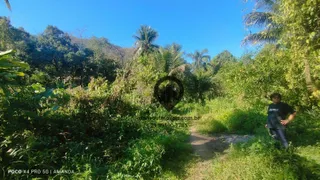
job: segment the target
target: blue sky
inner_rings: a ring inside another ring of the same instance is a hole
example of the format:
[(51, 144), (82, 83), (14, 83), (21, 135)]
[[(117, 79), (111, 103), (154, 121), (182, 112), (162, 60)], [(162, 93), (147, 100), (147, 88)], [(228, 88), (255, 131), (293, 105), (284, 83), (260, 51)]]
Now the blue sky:
[(163, 46), (175, 42), (183, 46), (183, 50), (189, 53), (206, 48), (209, 50), (209, 54), (213, 57), (224, 50), (228, 50), (238, 58), (247, 50), (252, 49), (249, 47), (241, 47), (241, 41), (248, 32), (245, 29), (243, 22), (243, 16), (252, 10), (253, 6), (253, 2), (244, 3), (244, 0), (164, 0), (160, 1), (142, 0), (34, 0), (10, 0), (12, 8), (12, 13), (7, 9), (3, 0), (0, 0), (0, 16), (5, 16), (10, 17), (12, 24), (17, 27), (22, 27), (31, 34), (38, 34), (43, 32), (47, 25), (53, 25), (66, 32), (78, 35), (82, 32), (82, 37), (89, 37), (93, 36), (106, 38), (112, 43), (124, 47), (133, 47), (135, 41), (132, 37), (136, 32), (140, 25), (149, 25), (159, 33), (159, 37), (154, 43)]

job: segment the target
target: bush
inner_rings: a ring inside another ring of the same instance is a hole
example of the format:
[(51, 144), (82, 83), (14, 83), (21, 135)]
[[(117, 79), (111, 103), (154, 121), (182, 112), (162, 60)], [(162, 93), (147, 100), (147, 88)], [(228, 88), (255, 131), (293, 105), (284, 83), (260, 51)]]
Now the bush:
[(198, 126), (197, 126), (200, 130), (200, 132), (205, 134), (209, 132), (210, 133), (218, 133), (227, 132), (228, 129), (227, 128), (223, 123), (223, 122), (213, 119), (211, 112), (210, 114), (204, 115), (199, 122)]
[(253, 133), (258, 131), (256, 130), (260, 127), (263, 127), (266, 121), (266, 116), (262, 114), (257, 112), (253, 109), (251, 109), (247, 111), (240, 110), (236, 109), (233, 114), (229, 116), (225, 122), (229, 132), (246, 133), (252, 134)]
[(230, 133), (251, 134), (260, 132), (266, 121), (266, 115), (260, 112), (264, 111), (260, 106), (248, 108), (248, 105), (244, 102), (239, 102), (233, 101), (227, 98), (218, 98), (214, 100), (209, 102), (208, 102), (204, 110), (200, 111), (196, 109), (195, 111), (203, 113), (201, 119), (198, 123), (197, 128), (200, 132), (207, 134), (214, 133), (226, 132)]
[[(4, 98), (2, 111), (0, 117), (1, 127), (1, 160), (0, 165), (4, 168), (0, 175), (10, 178), (9, 174), (1, 174), (9, 169), (33, 169), (37, 168), (46, 169), (69, 169), (83, 171), (87, 172), (85, 166), (89, 165), (94, 172), (102, 163), (108, 164), (113, 162), (123, 155), (129, 142), (140, 137), (142, 133), (138, 131), (141, 126), (140, 122), (131, 118), (121, 117), (132, 113), (128, 107), (129, 112), (124, 112), (121, 107), (130, 106), (118, 99), (116, 103), (109, 98), (108, 87), (106, 82), (98, 78), (98, 81), (92, 80), (88, 90), (83, 89), (79, 87), (66, 90), (62, 89), (46, 90), (40, 84), (36, 84), (22, 88), (14, 94)], [(17, 176), (20, 178), (26, 178), (31, 175), (26, 174)], [(98, 88), (95, 87), (95, 83), (98, 83)], [(90, 157), (96, 157), (93, 161)]]

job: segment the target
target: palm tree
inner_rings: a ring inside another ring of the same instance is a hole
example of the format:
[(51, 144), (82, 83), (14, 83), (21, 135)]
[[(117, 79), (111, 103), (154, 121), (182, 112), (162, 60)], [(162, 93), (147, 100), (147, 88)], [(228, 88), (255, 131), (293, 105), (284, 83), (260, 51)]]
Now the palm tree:
[(157, 36), (158, 38), (158, 33), (153, 29), (150, 26), (142, 25), (135, 35), (133, 36), (136, 40), (135, 46), (136, 44), (137, 48), (135, 52), (136, 55), (140, 55), (154, 51), (154, 49), (160, 47), (152, 43), (156, 40)]
[(6, 4), (8, 9), (11, 11), (11, 6), (9, 2), (9, 0), (4, 0)]
[(165, 72), (169, 75), (173, 75), (178, 73), (180, 72), (184, 72), (186, 68), (187, 64), (186, 63), (182, 57), (183, 53), (181, 52), (181, 48), (182, 49), (180, 45), (173, 43), (173, 44), (164, 48), (160, 48), (159, 51), (159, 52), (156, 57), (157, 64), (156, 65)]
[(196, 50), (192, 55), (192, 53), (187, 55), (187, 56), (191, 57), (194, 62), (195, 71), (196, 70), (202, 68), (204, 68), (206, 71), (206, 66), (209, 65), (210, 57), (209, 55), (204, 55), (209, 52), (207, 51), (209, 50), (205, 49), (200, 52)]
[[(274, 18), (277, 14), (278, 10), (278, 5), (276, 0), (256, 0), (255, 10), (245, 16), (244, 22), (246, 27), (265, 27), (262, 31), (255, 33), (251, 33), (244, 38), (241, 45), (245, 45), (250, 43), (254, 44), (259, 43), (275, 43), (279, 38), (282, 31), (282, 26), (274, 22)], [(260, 12), (256, 11), (256, 10), (261, 9), (265, 10), (264, 12)]]
[(170, 52), (179, 53), (180, 53), (181, 49), (182, 51), (182, 46), (176, 43), (172, 43), (171, 45), (168, 45), (164, 48), (170, 50), (172, 51)]

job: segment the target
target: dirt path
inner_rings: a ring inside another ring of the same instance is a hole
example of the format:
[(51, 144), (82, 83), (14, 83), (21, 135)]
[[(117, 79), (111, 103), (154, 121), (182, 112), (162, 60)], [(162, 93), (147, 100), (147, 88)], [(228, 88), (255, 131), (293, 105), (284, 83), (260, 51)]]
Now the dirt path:
[(190, 180), (197, 180), (208, 179), (205, 177), (210, 177), (210, 172), (212, 169), (212, 160), (213, 160), (216, 153), (220, 153), (224, 154), (224, 151), (229, 148), (229, 147), (231, 143), (244, 142), (249, 140), (253, 136), (243, 135), (227, 135), (223, 134), (214, 136), (207, 136), (199, 134), (196, 130), (195, 126), (193, 125), (190, 129), (190, 133), (191, 133), (189, 141), (193, 148), (194, 152), (199, 158), (199, 159), (195, 166), (192, 168), (191, 173), (187, 179)]

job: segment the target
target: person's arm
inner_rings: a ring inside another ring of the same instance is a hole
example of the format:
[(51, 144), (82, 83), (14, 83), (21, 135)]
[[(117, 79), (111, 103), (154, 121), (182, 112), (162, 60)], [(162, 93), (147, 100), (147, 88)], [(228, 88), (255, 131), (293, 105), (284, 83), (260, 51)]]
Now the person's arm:
[(285, 125), (289, 123), (295, 118), (296, 114), (296, 112), (292, 113), (294, 114), (290, 114), (290, 116), (285, 120), (281, 120), (281, 124)]
[(296, 115), (296, 111), (292, 110), (294, 109), (288, 105), (287, 106), (289, 114), (290, 113), (289, 117), (285, 120), (281, 120), (281, 124), (283, 125), (287, 125), (289, 123), (293, 120), (294, 120), (294, 119)]

